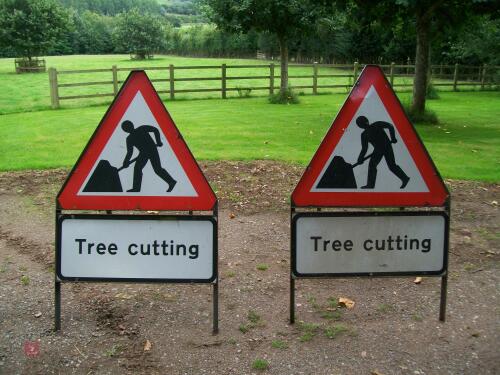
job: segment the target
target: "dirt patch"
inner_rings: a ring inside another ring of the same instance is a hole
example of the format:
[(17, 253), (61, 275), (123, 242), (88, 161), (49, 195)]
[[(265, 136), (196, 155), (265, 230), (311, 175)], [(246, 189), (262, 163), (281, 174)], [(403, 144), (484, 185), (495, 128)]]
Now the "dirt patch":
[[(207, 285), (80, 283), (63, 283), (62, 334), (53, 334), (53, 262), (55, 197), (67, 174), (66, 170), (12, 172), (0, 174), (0, 365), (0, 373), (165, 374), (346, 374), (356, 373), (405, 374), (494, 374), (500, 371), (497, 349), (500, 337), (498, 325), (499, 303), (499, 185), (465, 181), (446, 181), (452, 193), (452, 223), (450, 251), (448, 311), (446, 324), (438, 322), (439, 278), (424, 278), (422, 284), (414, 284), (413, 278), (317, 280), (297, 280), (297, 325), (288, 325), (289, 231), (289, 196), (304, 168), (280, 163), (259, 161), (249, 163), (237, 162), (205, 163), (201, 166), (220, 200), (219, 249), (220, 301), (220, 335), (211, 335), (211, 287)], [(39, 345), (39, 353), (31, 358), (23, 350), (26, 343)], [(353, 309), (339, 306), (339, 297), (346, 297), (356, 302)], [(257, 370), (259, 364), (267, 369)]]

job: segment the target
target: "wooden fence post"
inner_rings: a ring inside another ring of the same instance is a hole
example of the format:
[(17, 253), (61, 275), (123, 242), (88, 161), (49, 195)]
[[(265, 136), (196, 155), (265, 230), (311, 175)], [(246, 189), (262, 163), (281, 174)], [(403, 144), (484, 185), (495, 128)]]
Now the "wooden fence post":
[(481, 77), (481, 90), (484, 90), (486, 78), (487, 70), (487, 64), (484, 64), (483, 67)]
[(175, 95), (174, 76), (174, 66), (175, 65), (171, 64), (169, 66), (169, 79), (170, 95), (170, 99), (173, 100), (175, 99)]
[(317, 91), (318, 69), (318, 64), (319, 63), (315, 62), (313, 64), (313, 94), (316, 95), (317, 95), (318, 92)]
[(222, 99), (226, 99), (226, 64), (222, 64), (221, 69), (222, 69), (221, 74), (222, 72), (221, 78)]
[(57, 72), (55, 68), (49, 68), (49, 83), (50, 87), (51, 103), (52, 108), (55, 109), (59, 108), (59, 98), (58, 87)]
[(118, 91), (118, 83), (117, 66), (115, 65), (112, 66), (113, 85), (113, 91), (115, 96), (117, 95)]
[(274, 93), (274, 67), (275, 69), (274, 63), (270, 63), (269, 66), (270, 71), (269, 80), (269, 95), (273, 95)]
[(390, 67), (390, 80), (391, 88), (394, 84), (394, 73), (395, 63), (393, 62), (391, 62)]
[(453, 91), (457, 91), (458, 75), (459, 64), (457, 63), (456, 62), (454, 71), (453, 86)]
[(354, 84), (357, 79), (358, 70), (359, 64), (356, 60), (354, 63), (353, 72), (353, 86)]

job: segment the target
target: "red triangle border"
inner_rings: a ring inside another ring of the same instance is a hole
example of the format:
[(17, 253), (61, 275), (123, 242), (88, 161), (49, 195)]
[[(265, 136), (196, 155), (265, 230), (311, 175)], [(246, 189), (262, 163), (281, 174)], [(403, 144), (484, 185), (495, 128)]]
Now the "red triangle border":
[[(414, 127), (409, 120), (400, 102), (379, 66), (367, 65), (363, 70), (349, 95), (302, 176), (293, 192), (291, 197), (292, 207), (383, 207), (420, 206), (444, 206), (449, 197), (449, 193), (441, 177)], [(362, 192), (358, 191), (348, 192), (311, 192), (313, 185), (343, 135), (343, 130), (348, 126), (364, 99), (371, 86), (374, 86), (376, 90), (424, 180), (429, 190), (428, 192)]]
[[(145, 72), (141, 70), (131, 72), (90, 139), (57, 196), (58, 209), (71, 210), (142, 210), (213, 211), (216, 205), (217, 198), (163, 103)], [(111, 195), (101, 196), (78, 195), (79, 190), (117, 126), (138, 91), (140, 91), (173, 151), (198, 195), (194, 197), (164, 196)]]

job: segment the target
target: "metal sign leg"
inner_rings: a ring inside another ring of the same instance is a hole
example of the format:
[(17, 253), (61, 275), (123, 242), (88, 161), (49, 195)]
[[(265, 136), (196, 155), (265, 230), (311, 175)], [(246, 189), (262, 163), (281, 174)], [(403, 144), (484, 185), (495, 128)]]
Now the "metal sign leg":
[(290, 319), (289, 317), (290, 324), (294, 324), (295, 322), (295, 279), (290, 274)]
[(219, 330), (218, 325), (218, 281), (216, 281), (213, 285), (213, 335), (218, 334)]
[(447, 294), (447, 284), (448, 276), (446, 273), (441, 279), (441, 288), (440, 307), (439, 320), (443, 322), (445, 321), (446, 308)]
[(54, 329), (56, 332), (60, 331), (61, 327), (61, 282), (56, 279), (55, 282), (55, 308), (54, 325)]

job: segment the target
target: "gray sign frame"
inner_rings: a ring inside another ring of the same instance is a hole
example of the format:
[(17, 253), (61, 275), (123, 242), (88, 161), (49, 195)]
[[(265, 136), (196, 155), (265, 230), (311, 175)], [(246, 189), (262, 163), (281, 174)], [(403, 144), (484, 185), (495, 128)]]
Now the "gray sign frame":
[[(292, 218), (291, 229), (291, 272), (293, 277), (298, 278), (325, 278), (346, 277), (355, 276), (353, 277), (392, 276), (416, 276), (420, 275), (429, 276), (441, 276), (446, 273), (448, 261), (449, 235), (449, 217), (445, 212), (439, 211), (380, 211), (378, 212), (304, 212), (295, 214)], [(297, 228), (299, 219), (304, 218), (315, 218), (336, 217), (340, 218), (351, 217), (396, 217), (426, 217), (439, 216), (444, 218), (444, 242), (442, 268), (438, 271), (419, 271), (371, 272), (331, 272), (303, 273), (297, 271)]]
[[(215, 283), (218, 274), (217, 267), (218, 252), (217, 223), (214, 217), (206, 215), (106, 215), (84, 214), (62, 214), (58, 216), (57, 225), (56, 252), (56, 273), (58, 278), (63, 281), (81, 281), (104, 282), (132, 282), (151, 283), (158, 282), (181, 283)], [(64, 276), (62, 272), (62, 238), (63, 222), (68, 219), (75, 220), (110, 220), (131, 222), (140, 220), (153, 221), (165, 221), (208, 222), (212, 223), (212, 243), (211, 245), (213, 250), (211, 267), (212, 271), (211, 277), (207, 278), (140, 278), (118, 277), (78, 277)]]

